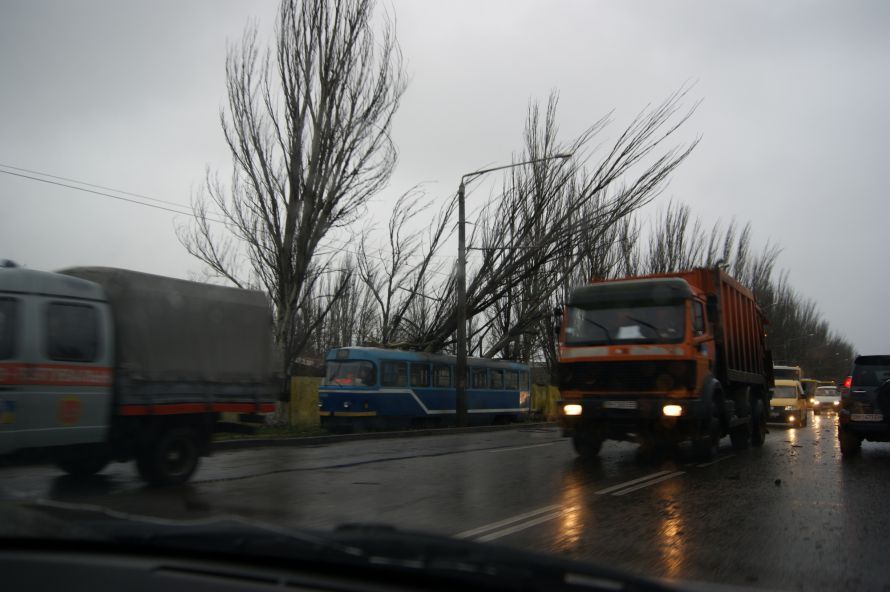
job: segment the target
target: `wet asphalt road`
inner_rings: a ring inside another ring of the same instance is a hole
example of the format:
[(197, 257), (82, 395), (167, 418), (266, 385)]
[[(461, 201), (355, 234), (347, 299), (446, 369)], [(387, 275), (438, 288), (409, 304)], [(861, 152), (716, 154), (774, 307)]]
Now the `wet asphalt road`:
[(865, 443), (861, 457), (841, 462), (833, 416), (811, 416), (808, 428), (771, 427), (766, 446), (734, 453), (725, 438), (715, 463), (696, 463), (686, 449), (658, 462), (641, 462), (633, 444), (607, 442), (597, 462), (581, 463), (556, 428), (528, 428), (509, 431), (347, 442), (322, 446), (256, 449), (220, 453), (204, 461), (194, 481), (185, 486), (155, 489), (142, 487), (131, 465), (113, 465), (93, 481), (77, 482), (46, 466), (0, 469), (0, 499), (41, 499), (97, 505), (136, 514), (185, 519), (237, 515), (280, 525), (325, 528), (352, 522), (382, 523), (556, 554), (656, 577), (789, 590), (878, 590), (890, 588), (887, 534), (890, 530), (890, 445)]

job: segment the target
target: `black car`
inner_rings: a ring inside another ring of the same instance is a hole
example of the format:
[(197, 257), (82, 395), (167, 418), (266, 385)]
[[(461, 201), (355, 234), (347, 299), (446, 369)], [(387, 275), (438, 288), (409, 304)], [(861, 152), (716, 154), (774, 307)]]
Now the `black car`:
[(840, 405), (838, 433), (842, 455), (848, 456), (860, 451), (862, 440), (890, 442), (890, 355), (856, 356), (851, 374), (845, 382)]

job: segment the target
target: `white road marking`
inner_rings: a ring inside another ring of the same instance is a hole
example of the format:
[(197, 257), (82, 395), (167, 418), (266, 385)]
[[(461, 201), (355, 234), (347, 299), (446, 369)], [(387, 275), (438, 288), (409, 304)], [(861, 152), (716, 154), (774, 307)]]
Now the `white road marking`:
[(548, 446), (558, 443), (556, 442), (547, 442), (549, 443), (544, 443), (511, 447), (504, 448), (492, 449), (488, 450), (487, 452), (493, 453), (525, 449)]
[(549, 512), (556, 510), (563, 506), (557, 504), (543, 507), (521, 514), (510, 517), (481, 527), (456, 534), (453, 538), (469, 538), (482, 533), (493, 530), (530, 518)]
[(616, 496), (621, 496), (626, 494), (649, 486), (684, 474), (686, 473), (683, 471), (677, 471), (635, 486), (634, 486), (612, 493)]
[(513, 526), (502, 530), (493, 532), (479, 537), (475, 540), (479, 542), (487, 542), (492, 541), (529, 528), (534, 526), (554, 519), (560, 517), (564, 512), (560, 510)]
[(734, 456), (733, 453), (725, 456), (721, 457), (709, 462), (703, 463), (696, 465), (698, 468), (702, 468), (710, 466)]
[(640, 478), (615, 485), (595, 492), (595, 494), (600, 495), (608, 494), (621, 489), (668, 474), (671, 471), (661, 471)]

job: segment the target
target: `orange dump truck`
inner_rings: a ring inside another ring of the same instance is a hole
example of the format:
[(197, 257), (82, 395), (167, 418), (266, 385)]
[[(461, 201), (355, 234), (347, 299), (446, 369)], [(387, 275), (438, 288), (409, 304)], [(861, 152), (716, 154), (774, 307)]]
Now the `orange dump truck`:
[(690, 439), (699, 458), (711, 458), (722, 436), (729, 435), (735, 448), (763, 445), (772, 383), (772, 358), (765, 345), (764, 318), (751, 291), (718, 268), (699, 268), (676, 273), (592, 282), (573, 291), (563, 313), (559, 337), (559, 377), (561, 421), (565, 435), (571, 437), (579, 456), (596, 456), (605, 440), (638, 440), (647, 449), (671, 446)]

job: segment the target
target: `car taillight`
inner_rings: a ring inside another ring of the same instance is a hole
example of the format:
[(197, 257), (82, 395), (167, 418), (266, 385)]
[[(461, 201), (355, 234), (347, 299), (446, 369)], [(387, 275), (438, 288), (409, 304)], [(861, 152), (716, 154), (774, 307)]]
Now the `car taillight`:
[(844, 381), (843, 383), (843, 387), (849, 389), (851, 386), (852, 380), (852, 376), (847, 376)]

